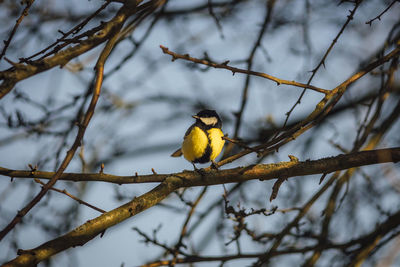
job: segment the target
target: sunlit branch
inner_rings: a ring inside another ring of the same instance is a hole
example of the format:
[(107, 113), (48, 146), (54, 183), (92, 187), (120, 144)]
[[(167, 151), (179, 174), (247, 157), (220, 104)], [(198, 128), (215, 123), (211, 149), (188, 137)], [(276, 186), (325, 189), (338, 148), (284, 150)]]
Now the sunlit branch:
[[(340, 170), (368, 165), (389, 162), (396, 162), (399, 160), (400, 148), (388, 148), (390, 149), (371, 150), (340, 155), (334, 157), (324, 158), (317, 160), (313, 160), (299, 161), (295, 160), (286, 162), (267, 164), (261, 164), (217, 171), (212, 171), (210, 167), (205, 169), (206, 171), (203, 176), (199, 176), (198, 172), (194, 171), (185, 171), (174, 174), (157, 174), (138, 176), (120, 176), (101, 173), (84, 174), (70, 173), (65, 173), (59, 178), (60, 180), (81, 181), (98, 181), (122, 184), (138, 183), (161, 182), (171, 176), (175, 176), (183, 179), (183, 187), (211, 185), (237, 182), (241, 182), (254, 179), (268, 180), (275, 179), (279, 177), (289, 177), (324, 173), (328, 173)], [(6, 176), (14, 178), (34, 178), (49, 179), (55, 173), (49, 172), (12, 170), (4, 168), (0, 168), (0, 174)]]
[(181, 59), (193, 62), (199, 64), (201, 64), (215, 68), (225, 69), (230, 70), (233, 74), (237, 73), (241, 73), (261, 77), (273, 81), (278, 85), (282, 84), (295, 86), (296, 87), (307, 88), (320, 93), (327, 94), (331, 91), (325, 89), (319, 88), (312, 85), (307, 85), (302, 83), (280, 79), (265, 73), (248, 70), (232, 67), (228, 65), (229, 61), (219, 64), (220, 63), (215, 63), (205, 59), (200, 59), (192, 57), (187, 54), (182, 55), (171, 51), (166, 47), (160, 45), (160, 47), (164, 53), (172, 56), (172, 60)]
[[(347, 19), (341, 28), (336, 36), (333, 40), (328, 48), (322, 58), (317, 65), (311, 72), (312, 73), (310, 77), (307, 82), (308, 86), (311, 82), (322, 65), (323, 66), (325, 67), (325, 62), (329, 54), (330, 53), (347, 26), (354, 17), (355, 13), (362, 1), (355, 1), (354, 9), (350, 10), (350, 14), (347, 17)], [(286, 114), (286, 118), (282, 127), (283, 129), (286, 126), (290, 116), (296, 107), (296, 106), (300, 104), (303, 97), (305, 93), (307, 88), (305, 88), (300, 95), (298, 99), (295, 103)], [(280, 133), (278, 132), (275, 134), (277, 135)]]
[(82, 120), (78, 126), (79, 128), (75, 140), (61, 164), (54, 175), (47, 184), (44, 185), (41, 190), (23, 209), (19, 210), (16, 216), (12, 220), (0, 233), (0, 240), (2, 240), (22, 219), (45, 195), (54, 185), (61, 176), (71, 161), (77, 149), (81, 145), (85, 132), (94, 113), (97, 102), (100, 95), (103, 80), (104, 64), (114, 46), (115, 42), (117, 38), (117, 34), (126, 18), (126, 14), (122, 13), (119, 18), (119, 22), (111, 31), (112, 35), (99, 57), (95, 67), (96, 75), (96, 79), (93, 90), (92, 99)]

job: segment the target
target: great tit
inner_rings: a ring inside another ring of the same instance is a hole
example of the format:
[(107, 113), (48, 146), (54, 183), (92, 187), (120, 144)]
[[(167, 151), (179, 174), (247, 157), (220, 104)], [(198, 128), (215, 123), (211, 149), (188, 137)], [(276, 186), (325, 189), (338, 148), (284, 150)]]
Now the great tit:
[(226, 141), (222, 138), (224, 135), (221, 129), (222, 125), (222, 122), (215, 110), (207, 110), (202, 110), (192, 117), (196, 119), (195, 123), (189, 127), (185, 134), (183, 142), (181, 147), (170, 156), (174, 157), (178, 157), (183, 154), (184, 158), (193, 164), (195, 170), (197, 170), (195, 163), (206, 163), (211, 161), (213, 167), (216, 167), (214, 160), (220, 153)]

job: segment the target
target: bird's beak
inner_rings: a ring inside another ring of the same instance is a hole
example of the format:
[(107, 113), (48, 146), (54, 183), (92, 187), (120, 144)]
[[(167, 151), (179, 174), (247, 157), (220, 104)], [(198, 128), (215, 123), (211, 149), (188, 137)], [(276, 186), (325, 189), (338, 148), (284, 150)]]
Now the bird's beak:
[(200, 117), (196, 115), (191, 116), (196, 119), (200, 119)]

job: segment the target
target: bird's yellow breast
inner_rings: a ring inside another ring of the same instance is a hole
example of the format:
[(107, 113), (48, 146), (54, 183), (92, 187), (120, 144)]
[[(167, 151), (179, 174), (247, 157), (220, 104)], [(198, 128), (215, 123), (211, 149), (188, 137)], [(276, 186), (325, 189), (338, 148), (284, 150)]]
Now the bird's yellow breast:
[(210, 160), (214, 160), (220, 153), (221, 152), (225, 142), (225, 140), (221, 138), (224, 136), (223, 132), (218, 128), (212, 128), (207, 131), (208, 132), (208, 136), (211, 141), (210, 145), (212, 150), (211, 157), (210, 155)]
[(204, 163), (215, 159), (220, 153), (223, 147), (225, 142), (222, 138), (223, 134), (219, 128), (214, 128), (204, 131), (195, 125), (184, 139), (182, 146), (182, 151), (184, 156), (188, 161), (193, 162), (200, 162)]

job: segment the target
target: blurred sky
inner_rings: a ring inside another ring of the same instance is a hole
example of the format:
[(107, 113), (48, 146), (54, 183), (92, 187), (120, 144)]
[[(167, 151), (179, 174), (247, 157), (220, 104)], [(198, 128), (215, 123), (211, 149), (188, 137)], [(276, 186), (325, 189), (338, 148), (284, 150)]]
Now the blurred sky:
[[(206, 14), (176, 20), (170, 23), (162, 22), (156, 27), (137, 55), (104, 82), (103, 91), (119, 94), (125, 101), (137, 104), (133, 112), (95, 113), (85, 136), (86, 145), (97, 147), (100, 157), (115, 145), (123, 147), (135, 145), (138, 149), (154, 144), (174, 144), (178, 147), (185, 131), (193, 122), (186, 103), (171, 104), (149, 101), (148, 97), (179, 96), (202, 101), (226, 116), (224, 131), (233, 136), (233, 112), (238, 110), (245, 75), (217, 69), (201, 71), (188, 68), (187, 63), (180, 60), (171, 63), (171, 56), (163, 55), (159, 45), (163, 45), (176, 52), (185, 53), (201, 58), (206, 50), (211, 58), (217, 62), (242, 60), (246, 58), (262, 23), (265, 11), (259, 8), (259, 1), (255, 1), (236, 14), (233, 22), (222, 20), (223, 40), (212, 18)], [(97, 237), (82, 247), (71, 249), (56, 256), (57, 266), (121, 266), (134, 266), (145, 263), (161, 253), (157, 247), (139, 242), (143, 239), (130, 228), (136, 227), (151, 235), (153, 229), (161, 226), (157, 236), (161, 242), (172, 244), (176, 241), (185, 216), (159, 207), (152, 208), (106, 231), (104, 238)], [(309, 19), (312, 53), (309, 57), (287, 51), (304, 50), (301, 27), (292, 27), (264, 35), (263, 44), (266, 54), (258, 50), (253, 70), (267, 73), (285, 79), (306, 82), (312, 69), (330, 44), (347, 17), (351, 5), (346, 3), (339, 6), (331, 6), (316, 13), (311, 12)], [(385, 21), (393, 21), (399, 13), (398, 5), (370, 27), (364, 23), (379, 13), (374, 7), (377, 1), (366, 1), (351, 24), (365, 24), (358, 33), (353, 30), (345, 31), (326, 61), (326, 68), (321, 68), (311, 84), (331, 90), (357, 69), (361, 58), (367, 58), (381, 45), (389, 30)], [(18, 83), (16, 89), (41, 103), (50, 95), (60, 104), (68, 102), (72, 96), (86, 90), (85, 83), (92, 78), (94, 61), (100, 50), (96, 49), (83, 55), (80, 59), (89, 61), (81, 75), (56, 68)], [(272, 115), (276, 123), (282, 124), (286, 113), (297, 99), (301, 89), (282, 85), (277, 87), (274, 82), (253, 77), (241, 134), (251, 136), (252, 125)], [(153, 167), (158, 173), (171, 173), (193, 168), (191, 164), (180, 158), (169, 158), (172, 149), (133, 157), (122, 157), (106, 165), (105, 172), (119, 175), (150, 174)], [(41, 156), (51, 154), (58, 145), (57, 141), (40, 138), (30, 138), (10, 145), (0, 146), (0, 166), (13, 169), (26, 169), (28, 164), (36, 164), (35, 160)], [(17, 179), (12, 183), (2, 177), (0, 181), (0, 196), (9, 191), (2, 205), (0, 226), (4, 227), (14, 215), (40, 189), (37, 185)], [(103, 183), (90, 183), (84, 200), (108, 211), (122, 204), (115, 197), (116, 187), (125, 195), (133, 197), (146, 192), (156, 185), (128, 185), (116, 186)], [(337, 150), (326, 145), (322, 149), (296, 150), (295, 146), (283, 147), (275, 157), (268, 158), (267, 162), (288, 160), (287, 155), (292, 154), (302, 160), (338, 154)], [(39, 234), (35, 228), (25, 226), (18, 236), (20, 248), (29, 249), (55, 237)], [(37, 108), (15, 101), (11, 92), (1, 103), (9, 111), (20, 110), (31, 119), (41, 116)], [(293, 120), (311, 111), (323, 96), (314, 92), (308, 92), (292, 117)], [(355, 132), (341, 132), (339, 136), (333, 127), (319, 130), (322, 137), (314, 146), (323, 145), (328, 139), (354, 140)], [(130, 49), (131, 44), (123, 41), (113, 53), (106, 65), (106, 72), (115, 67)], [(209, 235), (209, 227), (216, 227), (216, 219), (221, 215), (215, 210), (195, 236), (201, 239), (219, 239), (219, 236)], [(54, 209), (61, 209), (73, 201), (52, 191), (46, 198)], [(256, 182), (255, 187), (264, 187), (266, 192), (265, 199), (260, 200), (269, 208), (279, 203), (279, 199), (272, 203), (268, 201), (273, 182)], [(100, 214), (81, 205), (81, 213), (74, 227)], [(221, 198), (224, 188), (220, 185), (209, 188), (206, 197), (209, 201)], [(43, 48), (43, 43), (30, 41), (22, 48), (24, 56)], [(102, 1), (75, 1), (82, 13), (87, 9), (92, 11)], [(201, 252), (207, 255), (215, 255), (222, 250), (217, 242), (210, 242)], [(15, 252), (5, 249), (3, 241), (0, 245), (0, 260), (15, 258)], [(207, 1), (171, 1), (169, 8), (195, 5)], [(228, 168), (254, 162), (254, 156), (250, 155), (223, 167)], [(309, 184), (308, 190), (313, 193), (318, 186), (316, 176), (303, 177)], [(290, 180), (282, 186), (278, 199), (288, 194), (295, 181)], [(296, 18), (304, 15), (304, 1), (298, 1), (297, 8), (290, 15)], [(46, 218), (46, 209), (36, 207), (29, 216)], [(50, 36), (60, 28), (67, 30), (63, 25), (49, 24), (47, 29)], [(79, 160), (73, 160), (66, 172), (80, 171)], [(354, 119), (340, 117), (341, 128), (354, 124)], [(4, 39), (15, 20), (10, 20), (7, 26), (2, 29), (0, 39)], [(281, 215), (271, 216), (271, 226), (259, 226), (267, 229), (282, 220)], [(173, 194), (163, 202), (182, 206)], [(243, 266), (251, 261), (232, 261), (226, 266)], [(0, 127), (0, 136), (3, 138), (15, 133)], [(56, 1), (57, 8), (71, 8), (71, 3)], [(200, 188), (190, 188), (186, 194), (195, 196), (200, 192)], [(256, 251), (257, 247), (244, 240), (247, 251)], [(133, 35), (138, 39), (145, 31), (141, 26)], [(302, 143), (311, 135), (312, 131), (299, 138), (296, 142)], [(179, 119), (171, 120), (170, 115), (175, 112), (181, 113)], [(57, 182), (57, 188), (64, 188), (72, 183)], [(331, 20), (340, 17), (341, 24), (332, 25)], [(197, 266), (219, 266), (216, 262), (196, 265)], [(175, 39), (178, 31), (185, 33), (183, 39)], [(352, 93), (362, 90), (362, 79)], [(108, 100), (102, 94), (98, 106)], [(236, 252), (232, 245), (225, 248), (232, 253)], [(1, 69), (8, 67), (4, 60), (0, 64)], [(205, 211), (206, 205), (199, 205), (199, 211)], [(76, 254), (76, 262), (70, 257), (69, 253)], [(288, 1), (278, 1), (278, 6), (283, 5)], [(55, 165), (49, 165), (44, 168), (51, 170)], [(226, 232), (225, 239), (233, 234)]]

